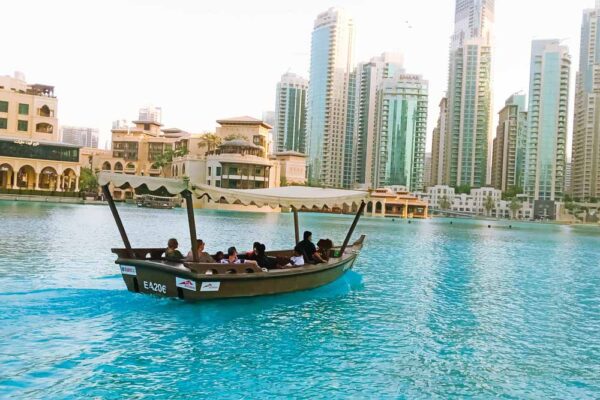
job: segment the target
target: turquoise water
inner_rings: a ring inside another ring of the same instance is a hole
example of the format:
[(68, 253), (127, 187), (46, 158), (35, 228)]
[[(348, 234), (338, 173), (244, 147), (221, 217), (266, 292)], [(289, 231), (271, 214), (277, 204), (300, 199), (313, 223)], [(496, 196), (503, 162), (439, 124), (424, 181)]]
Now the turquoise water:
[[(600, 230), (544, 225), (492, 222), (445, 220), (408, 222), (363, 218), (355, 232), (367, 234), (366, 245), (353, 271), (331, 285), (311, 291), (277, 296), (194, 304), (127, 292), (109, 248), (122, 246), (108, 207), (0, 202), (0, 398), (163, 398), (186, 399), (209, 398), (460, 398), (600, 398)], [(257, 239), (272, 248), (288, 247), (293, 238), (292, 216), (198, 211), (198, 231), (210, 252), (231, 245), (246, 250)], [(133, 246), (162, 246), (170, 236), (178, 237), (186, 252), (188, 240), (185, 211), (143, 210), (123, 205), (120, 209)], [(301, 228), (340, 242), (352, 218), (344, 216), (300, 214)]]

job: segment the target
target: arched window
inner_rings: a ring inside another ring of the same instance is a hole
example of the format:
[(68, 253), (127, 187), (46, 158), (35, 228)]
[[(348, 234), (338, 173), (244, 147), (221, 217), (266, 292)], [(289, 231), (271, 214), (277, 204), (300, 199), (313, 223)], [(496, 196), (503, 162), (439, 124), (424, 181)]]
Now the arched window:
[(43, 133), (53, 133), (53, 126), (47, 123), (39, 123), (37, 124), (36, 125), (36, 132)]
[(123, 167), (122, 163), (118, 162), (116, 162), (114, 167), (114, 171), (119, 171), (119, 172), (123, 171)]
[(185, 175), (185, 164), (182, 164), (182, 175)]
[(53, 112), (52, 111), (47, 105), (43, 105), (38, 111), (39, 116), (46, 117), (51, 117), (53, 116)]
[(111, 166), (109, 162), (107, 161), (105, 161), (102, 165), (102, 170), (106, 171), (110, 171), (111, 170)]

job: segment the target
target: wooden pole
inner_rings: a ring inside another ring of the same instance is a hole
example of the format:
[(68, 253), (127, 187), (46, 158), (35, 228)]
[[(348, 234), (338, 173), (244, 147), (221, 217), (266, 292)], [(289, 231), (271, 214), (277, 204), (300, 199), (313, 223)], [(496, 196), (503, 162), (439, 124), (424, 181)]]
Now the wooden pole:
[(299, 232), (298, 213), (297, 209), (293, 206), (292, 207), (294, 218), (294, 222), (295, 236), (295, 240), (296, 244), (298, 244), (300, 240)]
[(353, 222), (349, 230), (341, 248), (341, 253), (340, 257), (343, 256), (345, 250), (352, 235), (357, 224), (364, 209), (366, 205), (367, 204), (363, 201), (362, 201), (357, 213), (356, 214)]
[(104, 195), (107, 200), (112, 214), (114, 218), (124, 244), (131, 258), (135, 258), (133, 251), (122, 222), (115, 204), (109, 189), (108, 184), (102, 186), (102, 190)]
[(196, 235), (196, 229), (194, 212), (193, 205), (192, 194), (190, 191), (186, 190), (183, 194), (185, 198), (187, 207), (188, 219), (190, 233), (191, 245), (191, 249), (193, 257), (193, 262), (198, 262), (199, 258), (198, 251), (198, 247)]

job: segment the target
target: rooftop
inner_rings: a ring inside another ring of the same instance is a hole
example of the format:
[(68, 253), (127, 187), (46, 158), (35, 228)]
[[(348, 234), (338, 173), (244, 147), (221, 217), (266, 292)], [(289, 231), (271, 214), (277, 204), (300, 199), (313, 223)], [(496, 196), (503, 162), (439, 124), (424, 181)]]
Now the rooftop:
[(238, 116), (240, 117), (235, 117), (217, 120), (216, 122), (221, 125), (260, 125), (268, 129), (272, 129), (272, 126), (259, 119), (254, 118), (249, 116)]

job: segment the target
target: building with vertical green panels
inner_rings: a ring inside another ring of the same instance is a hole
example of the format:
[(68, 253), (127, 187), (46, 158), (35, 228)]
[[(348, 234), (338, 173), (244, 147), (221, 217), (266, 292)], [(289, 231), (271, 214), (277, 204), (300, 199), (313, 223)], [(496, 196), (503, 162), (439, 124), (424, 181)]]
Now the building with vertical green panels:
[(423, 181), (427, 127), (428, 82), (419, 75), (398, 74), (390, 78), (383, 79), (377, 94), (377, 111), (376, 115), (377, 127), (375, 137), (375, 156), (373, 162), (373, 187), (381, 187), (395, 185), (405, 186), (412, 191), (418, 191), (423, 190)]
[(568, 109), (570, 66), (571, 62), (567, 47), (560, 44), (560, 40), (554, 39), (532, 41), (530, 72), (528, 120), (528, 130), (526, 150), (525, 180), (524, 184), (525, 192), (531, 199), (545, 201), (559, 201), (563, 198), (564, 190), (564, 179), (566, 159), (566, 147), (568, 123)]
[(494, 0), (456, 0), (455, 17), (455, 29), (451, 41), (449, 63), (449, 73), (447, 97), (448, 117), (445, 144), (445, 167), (443, 183), (453, 186), (467, 185), (473, 187), (484, 187), (488, 176), (488, 143), (491, 137), (491, 101), (492, 29), (494, 18)]
[(308, 89), (308, 81), (300, 76), (292, 73), (287, 73), (282, 76), (280, 81), (277, 86), (275, 116), (274, 137), (275, 148), (276, 152), (293, 151), (304, 153), (306, 152), (305, 144), (306, 128), (306, 97)]

